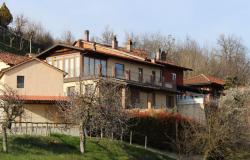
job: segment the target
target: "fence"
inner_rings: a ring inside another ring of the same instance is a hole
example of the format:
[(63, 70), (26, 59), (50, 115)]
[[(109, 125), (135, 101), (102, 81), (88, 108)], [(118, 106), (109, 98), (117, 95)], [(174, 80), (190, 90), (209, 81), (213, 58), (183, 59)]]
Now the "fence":
[(42, 123), (36, 122), (38, 123), (32, 122), (13, 122), (12, 125), (11, 130), (8, 130), (9, 134), (14, 135), (41, 135), (46, 136), (52, 133), (57, 133), (75, 136), (79, 136), (79, 129), (77, 125), (73, 125), (68, 123)]
[[(79, 136), (79, 126), (77, 125), (72, 124), (68, 123), (54, 123), (34, 122), (13, 122), (11, 128), (12, 129), (7, 132), (11, 135), (32, 135), (47, 136), (51, 134), (56, 133), (74, 136)], [(125, 141), (129, 142), (130, 145), (134, 143), (135, 142), (139, 142), (133, 137), (137, 137), (138, 135), (145, 140), (144, 144), (140, 143), (141, 146), (142, 144), (146, 148), (147, 148), (148, 138), (146, 135), (142, 135), (141, 133), (133, 132), (135, 131), (130, 131), (126, 133), (125, 134), (123, 130), (119, 133), (110, 133), (111, 136), (105, 138), (109, 138), (112, 140), (117, 139), (115, 140)], [(89, 129), (85, 130), (85, 135), (89, 137), (90, 138), (94, 137), (99, 138), (101, 139), (105, 137), (105, 136), (102, 129), (101, 129), (97, 132)], [(2, 132), (1, 130), (0, 128), (0, 132)]]

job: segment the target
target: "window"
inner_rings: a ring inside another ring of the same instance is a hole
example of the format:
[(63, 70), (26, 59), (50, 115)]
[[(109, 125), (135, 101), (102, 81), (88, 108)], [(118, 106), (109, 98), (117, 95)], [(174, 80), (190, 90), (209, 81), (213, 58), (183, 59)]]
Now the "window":
[(155, 78), (156, 74), (155, 71), (152, 71), (152, 77), (151, 78), (153, 84), (155, 82)]
[(176, 81), (176, 73), (172, 73), (172, 80), (175, 81)]
[(95, 64), (93, 63), (95, 63), (94, 58), (89, 58), (90, 62), (89, 63), (89, 69), (90, 67), (89, 71), (89, 75), (94, 75), (95, 71), (94, 73)]
[(80, 76), (80, 57), (76, 57), (75, 60), (75, 76), (78, 77)]
[[(106, 60), (103, 60), (94, 58), (84, 57), (84, 74), (82, 74), (86, 76), (91, 75), (99, 75), (101, 71), (101, 74), (101, 75), (106, 76), (107, 72), (106, 64)], [(100, 69), (101, 66), (101, 70)]]
[(71, 58), (70, 61), (70, 67), (68, 68), (70, 68), (69, 72), (69, 76), (72, 77), (74, 77), (75, 66), (74, 65), (74, 58)]
[(144, 81), (143, 80), (143, 69), (141, 68), (138, 69), (139, 75), (138, 74), (139, 78), (138, 76), (140, 82)]
[(163, 72), (164, 71), (160, 70), (160, 82), (163, 82)]
[(24, 88), (24, 76), (17, 76), (17, 88)]
[(122, 64), (116, 63), (115, 66), (115, 76), (116, 78), (120, 78), (120, 79), (124, 78), (124, 65)]
[(89, 58), (90, 57), (84, 57), (84, 74), (82, 74), (86, 76), (89, 75), (90, 71), (89, 68), (90, 70), (89, 64), (90, 66), (89, 61), (90, 63)]
[(75, 92), (75, 86), (70, 86), (72, 87), (68, 87), (67, 90), (67, 96), (72, 96)]
[(68, 74), (67, 77), (69, 77), (69, 59), (65, 59), (64, 62), (64, 71)]
[(63, 70), (63, 59), (62, 61), (61, 59), (57, 61), (57, 67), (62, 70)]
[(107, 69), (106, 60), (101, 60), (102, 72), (102, 76), (106, 76)]
[(166, 104), (168, 108), (173, 108), (174, 106), (174, 96), (171, 96), (167, 95), (166, 98)]
[(137, 89), (131, 89), (131, 101), (132, 107), (136, 107), (136, 104), (137, 106), (140, 102), (140, 91)]
[(100, 59), (95, 59), (95, 75), (100, 75), (101, 69), (100, 71), (101, 67), (100, 69), (101, 65)]

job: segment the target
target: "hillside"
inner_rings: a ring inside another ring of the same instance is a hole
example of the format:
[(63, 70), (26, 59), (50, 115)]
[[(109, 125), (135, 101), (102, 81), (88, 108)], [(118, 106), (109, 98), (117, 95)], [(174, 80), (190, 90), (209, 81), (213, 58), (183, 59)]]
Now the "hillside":
[[(29, 40), (26, 39), (17, 35), (13, 32), (0, 26), (0, 51), (4, 51), (13, 53), (23, 55), (30, 52), (30, 44)], [(38, 53), (38, 51), (42, 49), (41, 45), (35, 44), (37, 43), (32, 43), (32, 53)]]
[[(145, 150), (142, 148), (131, 145), (118, 141), (90, 139), (87, 142), (87, 153), (83, 156), (79, 154), (78, 143), (79, 145), (79, 139), (76, 137), (55, 134), (48, 137), (20, 136), (10, 137), (9, 155), (1, 152), (0, 153), (1, 160), (17, 159), (20, 160), (29, 160), (33, 159), (38, 160), (76, 160), (74, 159), (81, 160), (118, 160), (172, 160), (171, 158), (152, 152)], [(0, 143), (1, 146), (1, 140)]]

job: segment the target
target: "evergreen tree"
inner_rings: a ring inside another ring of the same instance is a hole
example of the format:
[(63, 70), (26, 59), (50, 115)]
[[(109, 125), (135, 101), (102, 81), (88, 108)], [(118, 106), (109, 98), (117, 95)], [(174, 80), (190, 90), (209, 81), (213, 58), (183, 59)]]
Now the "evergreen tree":
[(5, 3), (3, 3), (3, 4), (0, 8), (0, 26), (7, 28), (8, 25), (13, 21), (13, 17)]

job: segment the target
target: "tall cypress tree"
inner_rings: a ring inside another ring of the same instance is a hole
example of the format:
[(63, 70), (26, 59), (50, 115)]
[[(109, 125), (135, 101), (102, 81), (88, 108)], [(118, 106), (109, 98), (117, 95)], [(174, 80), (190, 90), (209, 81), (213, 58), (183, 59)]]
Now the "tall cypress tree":
[(13, 17), (5, 3), (4, 2), (0, 8), (0, 26), (7, 28), (8, 25), (13, 21)]

